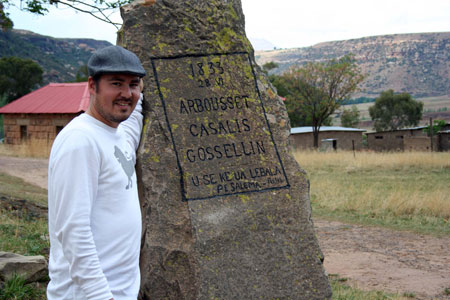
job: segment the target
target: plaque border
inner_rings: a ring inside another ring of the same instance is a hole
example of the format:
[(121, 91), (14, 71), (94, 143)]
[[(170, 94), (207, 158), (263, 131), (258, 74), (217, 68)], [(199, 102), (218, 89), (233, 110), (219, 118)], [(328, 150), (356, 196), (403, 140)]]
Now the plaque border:
[[(158, 57), (150, 57), (153, 72), (158, 91), (163, 107), (166, 121), (171, 138), (174, 151), (176, 155), (177, 164), (180, 174), (180, 182), (182, 201), (185, 202), (195, 200), (203, 200), (241, 194), (248, 194), (258, 192), (264, 192), (272, 190), (286, 189), (290, 187), (289, 181), (275, 141), (273, 135), (269, 122), (267, 118), (266, 112), (259, 88), (258, 88), (255, 70), (251, 60), (250, 54), (247, 52), (228, 52), (224, 53), (189, 54), (172, 56)], [(188, 57), (199, 57), (222, 56), (230, 56), (233, 55), (246, 55), (248, 59), (251, 68), (254, 81), (254, 85), (264, 114), (264, 118), (266, 122), (274, 148), (285, 179), (286, 185), (277, 187), (270, 187), (259, 190), (244, 191), (238, 192), (232, 192), (223, 194), (204, 197), (187, 198), (183, 177), (184, 176), (184, 172), (180, 162), (179, 156), (176, 145), (170, 125), (165, 102), (164, 97), (161, 91), (157, 70), (154, 62), (157, 60), (170, 60)]]

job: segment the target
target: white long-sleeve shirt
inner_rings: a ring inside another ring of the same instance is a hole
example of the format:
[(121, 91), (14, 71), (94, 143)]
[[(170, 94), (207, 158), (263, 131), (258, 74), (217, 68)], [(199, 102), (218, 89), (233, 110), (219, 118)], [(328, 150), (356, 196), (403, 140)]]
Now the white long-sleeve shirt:
[(108, 300), (112, 298), (116, 300), (137, 300), (140, 283), (139, 259), (141, 232), (141, 218), (135, 170), (136, 153), (142, 128), (141, 99), (130, 117), (116, 128), (112, 128), (87, 114), (83, 114), (75, 118), (59, 133), (53, 144), (49, 162), (49, 182), (48, 186), (50, 251), (49, 268), (50, 282), (47, 289), (48, 300)]

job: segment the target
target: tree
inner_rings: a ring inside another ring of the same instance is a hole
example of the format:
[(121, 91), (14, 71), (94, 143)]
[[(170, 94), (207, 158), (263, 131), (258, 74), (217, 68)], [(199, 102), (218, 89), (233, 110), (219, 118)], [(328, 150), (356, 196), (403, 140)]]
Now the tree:
[(417, 126), (422, 117), (423, 107), (423, 103), (415, 100), (408, 93), (394, 94), (394, 90), (388, 90), (381, 93), (379, 97), (376, 100), (374, 105), (369, 108), (369, 113), (371, 118), (374, 122), (374, 127), (376, 131), (382, 131), (395, 130), (409, 126)]
[(284, 98), (286, 107), (288, 114), (291, 126), (294, 127), (306, 125), (306, 115), (299, 113), (298, 110), (297, 103), (286, 99), (288, 92), (286, 88), (286, 84), (283, 77), (273, 74), (269, 75), (268, 74), (270, 70), (278, 67), (277, 63), (271, 61), (263, 65), (262, 68), (263, 72), (268, 75), (268, 77), (273, 86), (277, 89), (277, 94)]
[(265, 63), (262, 67), (264, 73), (268, 74), (269, 71), (273, 69), (278, 67), (278, 64), (272, 61), (271, 62)]
[(4, 9), (4, 3), (3, 5), (4, 0), (0, 0), (0, 26), (2, 30), (5, 30), (10, 29), (13, 27), (13, 23), (9, 17), (9, 13), (5, 12)]
[(341, 125), (344, 127), (357, 128), (358, 125), (360, 121), (359, 116), (360, 118), (360, 114), (356, 106), (357, 105), (352, 105), (351, 109), (344, 109), (342, 113), (341, 114)]
[[(116, 11), (119, 7), (132, 2), (134, 0), (58, 0), (27, 0), (25, 1), (20, 1), (20, 9), (35, 14), (44, 15), (48, 12), (48, 8), (52, 5), (58, 6), (60, 5), (71, 8), (77, 11), (89, 14), (98, 19), (113, 25), (118, 29), (121, 24), (113, 22), (110, 18), (111, 14)], [(13, 0), (0, 0), (0, 24), (3, 30), (11, 29), (13, 27), (13, 23), (5, 9), (7, 9), (11, 6), (16, 6)]]
[[(305, 112), (301, 110), (299, 102), (293, 98), (287, 98), (288, 93), (287, 85), (284, 81), (284, 77), (273, 74), (267, 76), (268, 77), (273, 86), (277, 89), (277, 94), (284, 98), (284, 102), (287, 110), (290, 122), (291, 127), (306, 126), (311, 126), (312, 122), (311, 117), (305, 114)], [(263, 70), (266, 74), (272, 69), (277, 67), (278, 65), (272, 62), (270, 62), (263, 65)], [(330, 117), (324, 121), (323, 125), (329, 126), (332, 122), (332, 118)]]
[(299, 114), (303, 114), (310, 118), (313, 129), (314, 147), (318, 149), (318, 140), (320, 127), (325, 124), (332, 114), (348, 99), (351, 94), (358, 90), (358, 86), (364, 79), (353, 55), (347, 55), (337, 59), (333, 59), (326, 62), (310, 62), (303, 66), (292, 69), (282, 76), (288, 91), (286, 102), (290, 102), (295, 103), (296, 110)]
[(7, 99), (7, 103), (8, 103), (28, 93), (38, 86), (42, 81), (43, 70), (39, 65), (30, 59), (24, 59), (16, 57), (4, 57), (0, 59), (0, 95), (4, 95)]
[[(4, 131), (3, 118), (3, 114), (0, 114), (0, 141), (4, 136)], [(6, 95), (1, 95), (0, 93), (0, 108), (5, 105), (7, 104), (7, 99)]]
[[(439, 131), (441, 131), (446, 125), (446, 121), (444, 120), (433, 120), (432, 133), (433, 135), (437, 135)], [(424, 132), (426, 132), (429, 137), (431, 135), (430, 126), (429, 124), (425, 129), (424, 127)]]
[(87, 64), (83, 64), (78, 70), (76, 76), (75, 82), (87, 82), (89, 77), (88, 68)]
[(289, 94), (283, 77), (274, 74), (267, 76), (272, 84), (277, 90), (277, 94), (283, 98), (284, 98), (284, 103), (286, 107), (288, 114), (290, 122), (291, 127), (306, 126), (306, 115), (300, 110), (296, 101), (292, 101), (288, 98), (285, 97)]

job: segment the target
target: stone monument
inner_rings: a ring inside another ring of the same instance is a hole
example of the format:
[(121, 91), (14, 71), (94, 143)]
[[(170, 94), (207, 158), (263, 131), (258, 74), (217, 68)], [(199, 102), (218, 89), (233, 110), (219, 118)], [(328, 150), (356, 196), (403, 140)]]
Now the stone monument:
[(289, 122), (285, 106), (256, 64), (252, 47), (245, 35), (244, 18), (239, 0), (214, 1), (138, 0), (120, 10), (124, 21), (118, 42), (139, 56), (148, 73), (145, 79), (144, 128), (138, 155), (137, 169), (143, 217), (143, 234), (141, 254), (141, 299), (326, 299), (331, 297), (331, 290), (322, 265), (323, 257), (314, 233), (309, 200), (309, 185), (306, 175), (291, 155), (288, 143)]

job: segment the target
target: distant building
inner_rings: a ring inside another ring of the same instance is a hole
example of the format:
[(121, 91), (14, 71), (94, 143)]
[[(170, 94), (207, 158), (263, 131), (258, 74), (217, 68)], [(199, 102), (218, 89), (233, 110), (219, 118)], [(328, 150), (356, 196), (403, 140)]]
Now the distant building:
[(368, 148), (375, 151), (431, 151), (431, 148), (433, 147), (433, 151), (450, 151), (450, 124), (448, 123), (443, 126), (442, 130), (433, 137), (433, 146), (431, 144), (431, 138), (425, 130), (428, 126), (422, 126), (395, 130), (391, 131), (375, 132), (367, 133), (368, 141)]
[[(356, 151), (362, 149), (362, 134), (366, 131), (362, 129), (330, 126), (321, 126), (319, 132), (319, 148), (325, 149), (344, 150), (352, 150), (354, 146)], [(296, 127), (291, 129), (290, 142), (294, 149), (294, 150), (307, 149), (312, 149), (314, 140), (313, 135), (313, 129), (310, 125), (305, 127)]]
[(443, 130), (445, 131), (440, 131), (438, 134), (439, 147), (439, 151), (450, 151), (450, 130)]
[(433, 136), (433, 145), (431, 145), (431, 138), (425, 129), (429, 126), (423, 126), (387, 131), (366, 133), (367, 136), (368, 148), (375, 151), (432, 151), (450, 151), (450, 124), (446, 123), (442, 128), (440, 132)]
[[(417, 148), (417, 150), (424, 148), (423, 150), (427, 150), (426, 146), (423, 141), (428, 138), (426, 133), (424, 130), (427, 126), (419, 126), (419, 127), (400, 129), (391, 131), (387, 131), (366, 133), (367, 137), (368, 149), (376, 151), (396, 151), (413, 150), (413, 148)], [(431, 146), (430, 142), (428, 142), (429, 149)], [(416, 138), (416, 141), (412, 140), (412, 138)]]
[(4, 132), (4, 142), (10, 144), (19, 144), (25, 141), (40, 140), (44, 140), (51, 143), (62, 128), (75, 117), (87, 110), (89, 103), (89, 94), (87, 82), (80, 83), (51, 83), (20, 98), (0, 108), (0, 114), (3, 114)]

